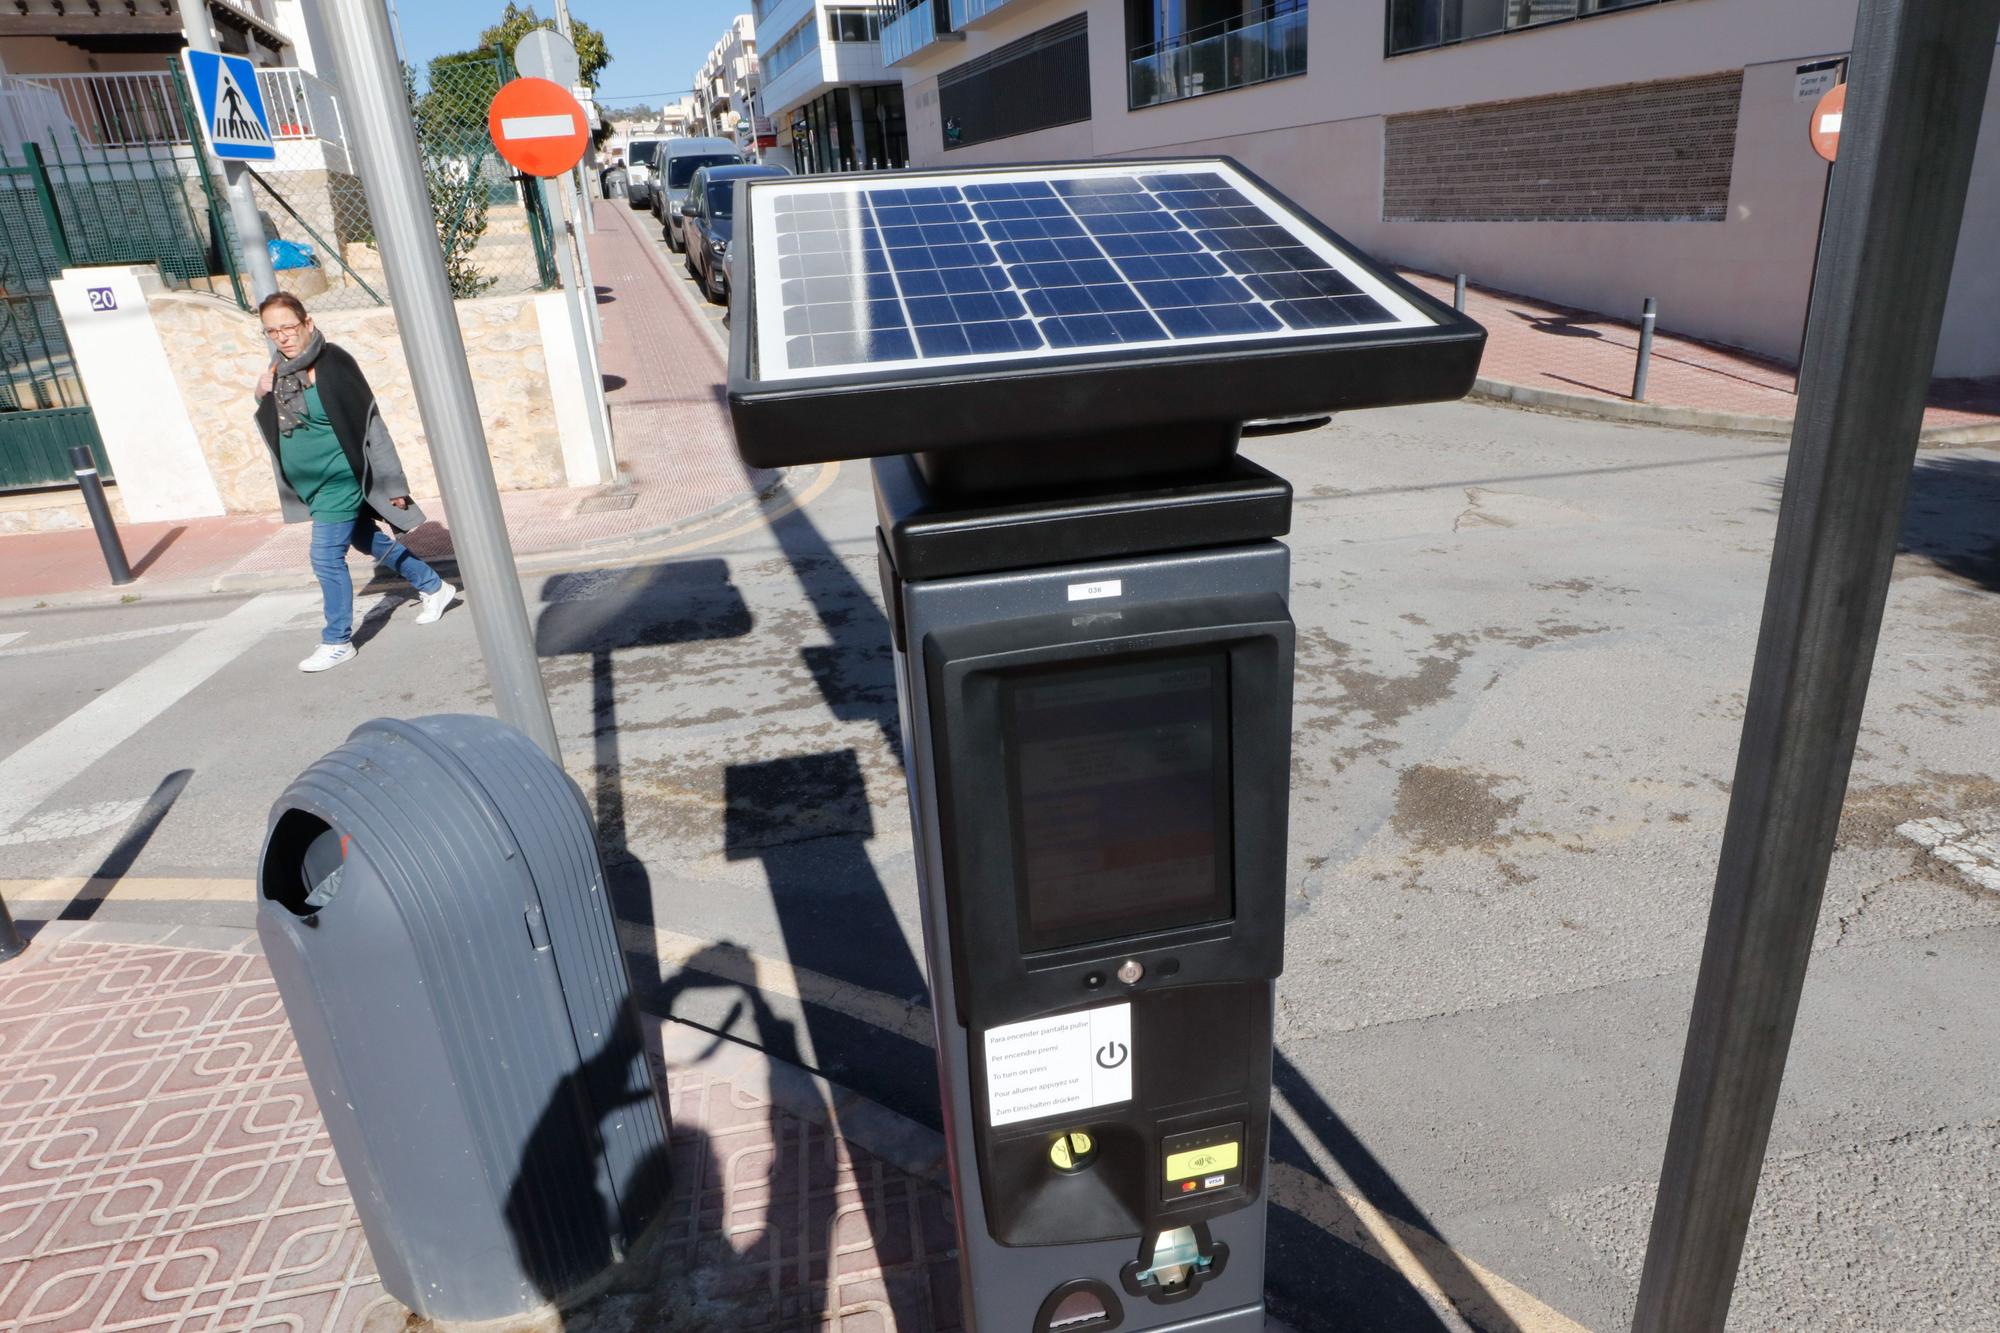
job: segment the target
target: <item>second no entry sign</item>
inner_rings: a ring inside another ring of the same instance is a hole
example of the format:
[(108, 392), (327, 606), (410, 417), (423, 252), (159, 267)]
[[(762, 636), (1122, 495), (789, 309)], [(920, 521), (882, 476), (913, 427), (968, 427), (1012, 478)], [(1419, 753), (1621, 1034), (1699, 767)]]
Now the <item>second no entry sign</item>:
[(543, 78), (521, 77), (505, 85), (495, 97), (489, 111), (489, 133), (500, 156), (519, 170), (537, 177), (554, 177), (569, 171), (582, 160), (590, 140), (589, 128), (582, 106), (569, 91)]

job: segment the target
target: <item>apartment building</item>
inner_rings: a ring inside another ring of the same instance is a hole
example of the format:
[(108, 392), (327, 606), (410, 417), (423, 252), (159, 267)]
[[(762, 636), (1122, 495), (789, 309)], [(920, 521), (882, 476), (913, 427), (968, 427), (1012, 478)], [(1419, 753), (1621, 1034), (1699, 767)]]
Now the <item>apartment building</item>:
[(756, 38), (763, 82), (761, 114), (768, 118), (774, 142), (763, 158), (803, 174), (902, 167), (911, 161), (902, 81), (884, 65), (882, 54), (882, 10), (874, 0), (760, 0), (756, 7)]
[[(911, 161), (921, 166), (1197, 153), (1233, 156), (1367, 250), (1395, 262), (1595, 310), (1636, 313), (1646, 296), (1659, 298), (1662, 326), (1792, 360), (1798, 352), (1828, 166), (1809, 146), (1808, 119), (1819, 93), (1843, 76), (1858, 0), (1206, 0), (885, 0), (881, 59), (904, 84)], [(1940, 375), (2000, 375), (2000, 173), (2000, 80), (1989, 97), (1938, 362)]]
[(694, 80), (697, 133), (735, 139), (746, 152), (754, 149), (760, 74), (753, 15), (739, 15), (708, 54)]

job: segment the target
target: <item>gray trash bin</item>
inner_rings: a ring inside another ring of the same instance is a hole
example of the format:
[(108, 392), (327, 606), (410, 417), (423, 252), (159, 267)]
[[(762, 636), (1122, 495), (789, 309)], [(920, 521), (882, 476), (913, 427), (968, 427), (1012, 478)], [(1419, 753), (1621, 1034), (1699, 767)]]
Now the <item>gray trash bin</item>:
[(410, 721), (372, 720), (305, 771), (273, 807), (260, 869), (259, 934), (386, 1290), (422, 1316), (455, 1322), (501, 1318), (576, 1297), (634, 1246), (665, 1204), (669, 1180), (664, 1103), (652, 1083), (590, 817), (576, 784), (522, 734), (488, 718), (443, 715)]

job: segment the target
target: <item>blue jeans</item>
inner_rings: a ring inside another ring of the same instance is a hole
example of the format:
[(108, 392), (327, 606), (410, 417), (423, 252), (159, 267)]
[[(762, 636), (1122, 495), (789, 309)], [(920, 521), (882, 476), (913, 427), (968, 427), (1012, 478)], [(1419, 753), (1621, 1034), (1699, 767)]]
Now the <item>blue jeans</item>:
[(345, 558), (349, 546), (368, 555), (411, 583), (421, 595), (434, 592), (443, 584), (440, 576), (399, 542), (380, 530), (373, 516), (365, 515), (353, 519), (328, 522), (313, 520), (309, 562), (322, 587), (325, 622), (321, 641), (330, 645), (350, 642), (352, 632), (353, 586)]

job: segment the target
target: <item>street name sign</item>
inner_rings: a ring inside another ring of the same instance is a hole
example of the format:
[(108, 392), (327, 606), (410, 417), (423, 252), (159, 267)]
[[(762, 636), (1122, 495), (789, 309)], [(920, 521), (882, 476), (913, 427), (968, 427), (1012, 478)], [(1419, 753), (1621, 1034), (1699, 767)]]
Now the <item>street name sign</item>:
[(254, 64), (246, 58), (188, 49), (182, 53), (190, 84), (194, 91), (204, 135), (215, 157), (221, 161), (274, 161), (275, 147)]
[(567, 173), (582, 160), (590, 141), (588, 120), (579, 102), (568, 90), (549, 80), (522, 76), (505, 85), (495, 97), (489, 112), (489, 134), (502, 158), (528, 175), (547, 178)]

